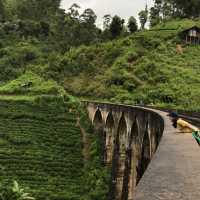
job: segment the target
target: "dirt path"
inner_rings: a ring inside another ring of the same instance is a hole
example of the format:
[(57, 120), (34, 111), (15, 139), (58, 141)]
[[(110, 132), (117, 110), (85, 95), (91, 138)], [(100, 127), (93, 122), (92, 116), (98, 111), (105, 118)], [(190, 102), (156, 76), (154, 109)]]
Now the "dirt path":
[(82, 127), (81, 126), (80, 122), (80, 118), (77, 118), (77, 127), (81, 128), (80, 129), (81, 135), (82, 136), (83, 148), (82, 155), (83, 153), (84, 160), (89, 160), (90, 156), (90, 142), (86, 132), (84, 128)]

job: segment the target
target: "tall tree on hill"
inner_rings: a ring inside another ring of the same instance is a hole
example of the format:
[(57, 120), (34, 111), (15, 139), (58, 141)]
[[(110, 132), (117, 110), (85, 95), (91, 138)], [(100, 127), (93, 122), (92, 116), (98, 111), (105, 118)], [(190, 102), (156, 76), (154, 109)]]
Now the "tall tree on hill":
[(169, 18), (180, 16), (178, 13), (179, 11), (179, 9), (177, 9), (175, 0), (154, 0), (154, 8), (153, 6), (150, 10), (150, 25), (151, 27), (156, 25), (160, 23), (161, 21), (171, 19)]
[(78, 46), (82, 44), (90, 44), (91, 42), (98, 41), (99, 37), (99, 30), (96, 26), (95, 24), (97, 17), (95, 13), (92, 9), (85, 9), (82, 14), (81, 12), (80, 14), (80, 7), (78, 4), (74, 4), (69, 8), (69, 12), (65, 15), (65, 23), (61, 31), (60, 32), (65, 34), (63, 37), (63, 42), (62, 42), (68, 49), (72, 46)]
[(61, 0), (20, 0), (5, 0), (8, 8), (11, 10), (12, 15), (17, 16), (18, 19), (22, 19), (23, 20), (28, 19), (33, 20), (44, 21), (49, 21), (50, 17), (54, 16), (60, 6), (60, 2)]
[(172, 18), (181, 17), (181, 18), (184, 17), (193, 18), (200, 17), (200, 1), (198, 0), (154, 0), (154, 7), (151, 8), (150, 20), (152, 25), (156, 25), (155, 24), (160, 22), (160, 21)]
[(150, 17), (149, 15), (150, 23), (151, 28), (152, 27), (158, 24), (159, 24), (160, 20), (160, 16), (158, 10), (154, 7), (153, 6), (150, 10)]
[(128, 28), (131, 33), (133, 33), (137, 31), (138, 29), (137, 21), (136, 21), (135, 17), (131, 16), (128, 21)]
[(110, 14), (106, 14), (105, 16), (104, 14), (103, 21), (103, 28), (104, 30), (109, 29), (111, 22), (112, 18)]
[(4, 21), (5, 17), (5, 9), (3, 0), (0, 0), (0, 21)]
[(93, 10), (88, 8), (89, 9), (84, 10), (80, 17), (80, 22), (81, 27), (80, 31), (80, 35), (85, 44), (89, 44), (92, 41), (97, 41), (98, 39), (98, 34), (100, 33), (98, 28), (97, 28), (95, 24), (97, 17), (94, 11)]
[(157, 11), (160, 16), (162, 12), (162, 7), (163, 3), (165, 0), (154, 0), (154, 2), (155, 6), (154, 6)]
[(180, 9), (183, 14), (184, 17), (199, 17), (200, 15), (200, 1), (198, 0), (174, 0), (174, 2), (177, 6), (177, 9)]
[(87, 24), (88, 25), (92, 25), (93, 26), (95, 24), (97, 17), (95, 13), (92, 9), (88, 8), (89, 9), (86, 9), (80, 17), (82, 21), (83, 22)]
[(104, 41), (108, 40), (112, 38), (111, 34), (110, 27), (112, 20), (112, 16), (110, 14), (106, 14), (105, 16), (104, 14), (103, 21), (103, 30), (101, 36), (102, 40)]
[(78, 19), (80, 14), (79, 15), (79, 10), (81, 7), (77, 4), (76, 3), (72, 4), (72, 5), (68, 10), (70, 11), (68, 13), (70, 17), (74, 19)]
[(119, 16), (115, 15), (112, 20), (110, 27), (110, 31), (112, 35), (113, 38), (115, 38), (121, 35), (122, 32), (124, 27), (124, 22), (125, 22), (123, 18), (122, 20)]
[(138, 15), (139, 15), (139, 19), (141, 24), (141, 29), (143, 30), (144, 29), (148, 19), (148, 10), (147, 5), (145, 9), (145, 10), (140, 11)]
[(162, 5), (162, 15), (164, 20), (167, 20), (174, 16), (175, 11), (174, 7), (174, 3), (173, 5), (171, 0), (165, 0)]
[(156, 25), (161, 22), (162, 18), (163, 10), (163, 1), (167, 1), (165, 0), (154, 0), (154, 8), (153, 6), (150, 10), (150, 25), (151, 27)]

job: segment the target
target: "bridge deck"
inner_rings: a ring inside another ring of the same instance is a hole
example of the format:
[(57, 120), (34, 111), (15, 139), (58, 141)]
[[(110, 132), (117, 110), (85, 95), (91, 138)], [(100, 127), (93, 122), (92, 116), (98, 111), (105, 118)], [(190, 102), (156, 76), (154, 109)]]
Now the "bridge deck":
[(157, 111), (165, 120), (165, 131), (162, 140), (156, 153), (142, 179), (137, 188), (136, 192), (136, 196), (135, 200), (200, 200), (200, 149), (196, 142), (190, 134), (178, 134), (176, 129), (173, 128), (170, 121), (165, 112)]

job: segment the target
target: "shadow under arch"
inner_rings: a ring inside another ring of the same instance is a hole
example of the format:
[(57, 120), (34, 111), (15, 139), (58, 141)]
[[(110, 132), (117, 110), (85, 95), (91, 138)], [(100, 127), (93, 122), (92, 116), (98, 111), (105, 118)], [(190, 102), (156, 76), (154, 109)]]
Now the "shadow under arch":
[(119, 123), (117, 131), (117, 136), (115, 146), (115, 150), (114, 154), (115, 156), (114, 160), (113, 165), (115, 165), (115, 185), (114, 194), (115, 194), (113, 199), (117, 200), (121, 200), (122, 198), (123, 188), (124, 180), (126, 156), (127, 140), (128, 135), (127, 131), (127, 125), (124, 114), (123, 113)]
[(104, 129), (104, 124), (102, 114), (100, 110), (98, 108), (95, 114), (93, 122), (94, 130), (97, 135), (99, 147), (101, 157), (101, 161), (103, 165), (104, 163), (104, 156), (106, 135)]
[(106, 142), (105, 140), (105, 151), (104, 162), (107, 164), (111, 164), (112, 162), (113, 153), (114, 149), (114, 141), (115, 133), (114, 135), (115, 127), (114, 118), (111, 112), (108, 115), (108, 116), (106, 120), (105, 131)]
[(97, 130), (97, 131), (103, 127), (103, 118), (100, 110), (98, 108), (97, 111), (96, 111), (94, 116), (93, 123), (95, 130)]
[(152, 119), (150, 124), (149, 122), (149, 126), (148, 129), (150, 133), (151, 149), (151, 157), (153, 156), (157, 149), (159, 145), (162, 138), (163, 133), (164, 129), (164, 122), (160, 120), (157, 116), (155, 116), (153, 121)]
[(156, 151), (162, 139), (163, 134), (164, 130), (164, 121), (163, 120), (161, 121), (157, 119), (156, 125), (157, 124), (155, 133), (156, 141), (156, 150), (154, 151)]
[(138, 164), (137, 173), (138, 174), (137, 177), (137, 183), (135, 184), (138, 184), (143, 175), (147, 168), (151, 160), (151, 142), (148, 130), (148, 122), (145, 129), (145, 131), (144, 136), (142, 141), (141, 154), (140, 159)]
[(128, 148), (126, 152), (126, 158), (125, 167), (124, 180), (123, 187), (122, 200), (134, 199), (134, 193), (136, 185), (137, 179), (137, 169), (136, 171), (138, 156), (138, 148), (137, 148), (139, 137), (139, 127), (137, 119), (135, 118), (133, 125), (132, 124), (131, 132), (129, 140), (129, 144)]

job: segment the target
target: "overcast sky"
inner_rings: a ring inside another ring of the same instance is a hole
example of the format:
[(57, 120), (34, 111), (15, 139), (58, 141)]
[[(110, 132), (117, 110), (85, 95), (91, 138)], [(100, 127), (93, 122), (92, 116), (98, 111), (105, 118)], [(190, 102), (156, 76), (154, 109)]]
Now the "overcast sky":
[(147, 2), (149, 7), (151, 7), (153, 4), (153, 0), (62, 0), (62, 8), (67, 9), (74, 3), (76, 3), (81, 6), (82, 9), (91, 8), (94, 10), (98, 17), (97, 24), (99, 26), (101, 26), (102, 21), (102, 17), (106, 14), (110, 14), (113, 16), (116, 14), (125, 19), (126, 19), (130, 16), (135, 16), (137, 19), (138, 13), (139, 11), (145, 8), (146, 1)]

